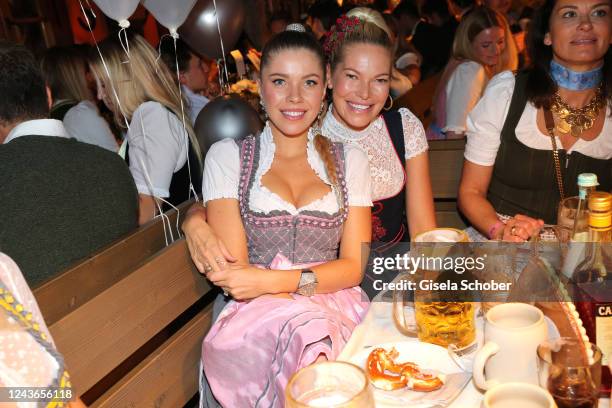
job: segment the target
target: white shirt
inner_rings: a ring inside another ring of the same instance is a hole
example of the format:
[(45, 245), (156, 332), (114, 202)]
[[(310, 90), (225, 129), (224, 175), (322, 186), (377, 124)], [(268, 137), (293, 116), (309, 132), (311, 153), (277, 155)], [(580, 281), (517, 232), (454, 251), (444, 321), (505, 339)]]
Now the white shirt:
[(145, 102), (139, 106), (133, 114), (129, 129), (126, 136), (129, 144), (129, 167), (139, 193), (162, 198), (169, 197), (169, 189), (173, 174), (182, 168), (186, 162), (189, 142), (188, 134), (184, 130), (182, 123), (177, 116), (158, 102)]
[(43, 136), (53, 136), (66, 138), (70, 138), (62, 122), (54, 119), (36, 119), (23, 122), (17, 125), (12, 129), (4, 140), (4, 144), (9, 143), (10, 141), (22, 136), (30, 136), (34, 135)]
[[(333, 107), (331, 106), (323, 121), (322, 134), (334, 141), (357, 146), (367, 154), (372, 184), (372, 200), (376, 201), (395, 196), (403, 188), (405, 181), (405, 171), (394, 147), (383, 117), (379, 116), (365, 130), (357, 131), (348, 128), (338, 121), (333, 114)], [(405, 159), (408, 160), (428, 150), (427, 139), (422, 124), (418, 118), (406, 108), (400, 108), (399, 112), (402, 120), (403, 134), (405, 150)]]
[(97, 107), (93, 102), (85, 100), (70, 108), (65, 115), (63, 121), (65, 127), (70, 136), (82, 142), (96, 145), (111, 151), (116, 152), (118, 148), (114, 135), (112, 133), (108, 124), (100, 115)]
[[(293, 215), (303, 211), (321, 211), (332, 214), (338, 211), (339, 207), (335, 188), (323, 197), (300, 208), (296, 208), (293, 204), (287, 202), (264, 186), (261, 181), (263, 175), (267, 173), (271, 166), (274, 158), (275, 146), (269, 125), (267, 125), (259, 136), (260, 142), (259, 162), (255, 176), (255, 181), (250, 191), (249, 198), (249, 207), (256, 212), (268, 213), (274, 210), (283, 210)], [(202, 190), (204, 202), (223, 198), (238, 199), (238, 195), (240, 171), (240, 154), (239, 147), (233, 139), (225, 139), (213, 144), (207, 153), (205, 163)], [(344, 146), (345, 160), (345, 176), (348, 193), (348, 206), (371, 206), (369, 169), (366, 155), (360, 149), (349, 146)], [(322, 181), (330, 185), (325, 169), (325, 165), (317, 152), (313, 142), (314, 132), (310, 131), (307, 147), (307, 160), (313, 170)]]
[[(507, 116), (515, 84), (514, 74), (507, 70), (494, 77), (489, 83), (483, 96), (468, 117), (467, 126), (467, 143), (464, 156), (469, 161), (479, 165), (488, 166), (494, 165), (497, 154), (501, 141), (501, 131)], [(523, 144), (531, 148), (541, 150), (552, 150), (552, 144), (549, 135), (540, 131), (537, 125), (537, 109), (532, 103), (528, 102), (515, 130), (517, 138)], [(575, 151), (596, 159), (608, 159), (612, 157), (612, 126), (610, 118), (610, 109), (608, 105), (604, 126), (598, 137), (589, 142), (579, 138), (567, 153), (570, 154)], [(557, 136), (557, 145), (561, 147), (561, 142)]]
[(464, 133), (466, 129), (467, 116), (477, 103), (481, 96), (485, 88), (487, 81), (486, 73), (484, 68), (481, 64), (471, 61), (467, 61), (458, 65), (449, 78), (445, 88), (446, 96), (446, 122), (442, 130), (444, 132), (452, 131), (458, 133)]
[(209, 101), (209, 99), (199, 94), (192, 92), (187, 86), (181, 85), (182, 92), (186, 95), (189, 105), (189, 116), (193, 125), (194, 125), (198, 115), (202, 109)]

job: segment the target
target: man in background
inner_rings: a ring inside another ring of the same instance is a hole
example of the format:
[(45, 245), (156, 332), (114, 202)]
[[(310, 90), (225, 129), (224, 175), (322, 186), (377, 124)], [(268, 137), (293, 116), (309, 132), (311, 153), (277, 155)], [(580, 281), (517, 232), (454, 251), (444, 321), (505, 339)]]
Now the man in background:
[(316, 38), (320, 41), (322, 41), (324, 34), (329, 31), (334, 24), (341, 13), (341, 10), (336, 0), (316, 0), (309, 8), (307, 12), (308, 17), (307, 18), (306, 23), (311, 29)]
[(206, 91), (209, 84), (209, 63), (190, 49), (184, 41), (178, 39), (176, 42), (176, 58), (175, 55), (174, 41), (163, 41), (160, 48), (163, 61), (168, 67), (172, 73), (176, 73), (178, 62), (178, 68), (179, 72), (178, 79), (183, 93), (186, 97), (189, 104), (188, 111), (184, 112), (189, 115), (192, 125), (202, 109), (210, 100), (201, 94)]
[(51, 99), (38, 65), (31, 53), (22, 46), (0, 40), (0, 148), (0, 250), (16, 260), (31, 288), (136, 228), (138, 216), (138, 198), (134, 182), (125, 163), (117, 154), (94, 145), (79, 142), (69, 137), (61, 121), (48, 118)]

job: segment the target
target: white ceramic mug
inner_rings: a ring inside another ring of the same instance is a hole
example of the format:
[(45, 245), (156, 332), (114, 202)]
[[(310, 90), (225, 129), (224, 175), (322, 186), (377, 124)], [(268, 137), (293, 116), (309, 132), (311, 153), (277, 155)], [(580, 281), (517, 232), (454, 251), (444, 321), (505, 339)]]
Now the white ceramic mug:
[(487, 312), (484, 331), (484, 345), (477, 353), (474, 361), (473, 376), (476, 386), (482, 389), (489, 389), (498, 384), (512, 382), (520, 382), (538, 385), (537, 352), (537, 346), (548, 338), (547, 327), (542, 311), (532, 305), (521, 303), (507, 303), (495, 306)]
[(506, 383), (494, 387), (487, 391), (482, 402), (482, 408), (555, 408), (556, 406), (552, 396), (546, 390), (532, 384), (520, 383)]

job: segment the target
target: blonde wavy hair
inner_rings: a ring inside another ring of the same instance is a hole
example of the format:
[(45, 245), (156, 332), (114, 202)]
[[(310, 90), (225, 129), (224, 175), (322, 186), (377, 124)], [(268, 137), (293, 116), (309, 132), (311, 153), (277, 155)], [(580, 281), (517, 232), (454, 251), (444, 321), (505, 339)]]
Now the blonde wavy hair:
[[(181, 121), (184, 113), (186, 129), (193, 147), (201, 161), (201, 150), (187, 112), (183, 112), (181, 108), (181, 98), (178, 85), (173, 75), (154, 50), (144, 38), (138, 35), (129, 35), (128, 39), (129, 47), (129, 61), (126, 52), (117, 40), (110, 39), (100, 44), (100, 49), (110, 73), (110, 79), (107, 74), (100, 58), (93, 59), (90, 63), (92, 70), (107, 92), (116, 123), (122, 128), (126, 128), (124, 117), (130, 122), (135, 111), (142, 103), (149, 101), (158, 102), (171, 111)], [(183, 107), (189, 106), (183, 101)], [(117, 98), (113, 93), (114, 88)]]
[(513, 37), (506, 19), (502, 14), (487, 7), (476, 7), (463, 18), (456, 32), (453, 44), (452, 51), (453, 57), (458, 60), (468, 60), (479, 62), (474, 53), (473, 42), (476, 36), (484, 30), (494, 27), (499, 27), (503, 29), (506, 42), (506, 46), (500, 58), (498, 65), (489, 73), (492, 75), (507, 70), (516, 70), (518, 67), (518, 51)]
[[(335, 25), (330, 32), (333, 36), (328, 39), (333, 43), (326, 46), (328, 53), (328, 58), (332, 71), (343, 60), (345, 51), (347, 46), (358, 43), (378, 45), (388, 50), (391, 55), (393, 54), (393, 45), (391, 41), (393, 34), (391, 30), (380, 13), (372, 9), (364, 7), (357, 7), (350, 10), (345, 16), (345, 18), (357, 18), (360, 23), (349, 29), (343, 29)], [(339, 30), (344, 34), (340, 37), (333, 37), (334, 30)]]
[(93, 100), (93, 95), (87, 84), (86, 75), (87, 62), (86, 55), (86, 51), (80, 46), (71, 46), (69, 47), (53, 47), (48, 49), (45, 53), (41, 61), (41, 68), (47, 85), (50, 88), (54, 101), (61, 100), (72, 100), (78, 102), (86, 100)]

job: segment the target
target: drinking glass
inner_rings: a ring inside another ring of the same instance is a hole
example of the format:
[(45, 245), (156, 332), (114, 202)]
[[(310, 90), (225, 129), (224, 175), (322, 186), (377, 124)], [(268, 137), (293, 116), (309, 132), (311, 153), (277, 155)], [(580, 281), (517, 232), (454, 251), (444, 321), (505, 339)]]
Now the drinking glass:
[(357, 366), (347, 362), (330, 361), (314, 364), (303, 368), (292, 376), (285, 390), (285, 407), (290, 408), (307, 408), (318, 407), (341, 408), (374, 408), (373, 392), (364, 371)]
[(574, 220), (576, 215), (579, 199), (577, 196), (573, 196), (565, 198), (561, 201), (558, 208), (557, 221), (557, 225), (565, 228), (569, 228), (570, 232), (573, 228)]
[(561, 338), (541, 343), (537, 350), (538, 356), (540, 385), (548, 389), (559, 408), (597, 408), (599, 391), (601, 383), (601, 365), (602, 353), (596, 345), (577, 338)]

